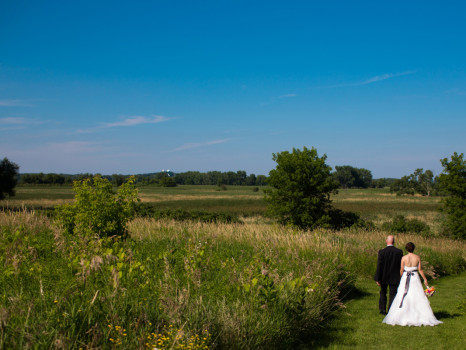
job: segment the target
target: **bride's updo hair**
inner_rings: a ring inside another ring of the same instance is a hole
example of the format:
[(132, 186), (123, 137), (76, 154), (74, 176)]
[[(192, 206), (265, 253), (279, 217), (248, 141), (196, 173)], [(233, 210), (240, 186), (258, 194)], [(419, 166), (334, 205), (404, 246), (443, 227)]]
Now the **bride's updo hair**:
[(411, 242), (408, 242), (405, 247), (407, 251), (411, 253), (413, 252), (415, 248), (415, 244)]

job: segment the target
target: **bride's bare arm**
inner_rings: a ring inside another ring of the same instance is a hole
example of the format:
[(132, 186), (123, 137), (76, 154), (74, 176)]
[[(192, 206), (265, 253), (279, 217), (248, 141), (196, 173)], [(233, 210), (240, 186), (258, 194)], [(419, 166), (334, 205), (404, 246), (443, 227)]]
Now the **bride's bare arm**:
[(403, 258), (402, 257), (401, 261), (400, 276), (402, 276), (404, 271), (405, 259)]
[(421, 262), (421, 260), (419, 260), (418, 269), (419, 274), (423, 277), (424, 283), (427, 287), (427, 280), (425, 275), (422, 269)]

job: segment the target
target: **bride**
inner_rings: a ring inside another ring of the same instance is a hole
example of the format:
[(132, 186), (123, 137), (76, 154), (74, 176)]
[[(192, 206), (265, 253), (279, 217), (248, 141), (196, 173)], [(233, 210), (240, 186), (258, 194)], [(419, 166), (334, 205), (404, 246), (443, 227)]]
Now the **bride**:
[(412, 242), (406, 244), (407, 255), (403, 256), (401, 263), (401, 267), (400, 271), (401, 279), (396, 296), (392, 304), (388, 313), (382, 322), (390, 325), (413, 326), (420, 326), (424, 325), (433, 326), (443, 322), (437, 320), (433, 313), (428, 300), (424, 292), (420, 279), (419, 274), (422, 276), (425, 285), (427, 286), (427, 281), (421, 266), (421, 261), (419, 256), (413, 253), (415, 246)]

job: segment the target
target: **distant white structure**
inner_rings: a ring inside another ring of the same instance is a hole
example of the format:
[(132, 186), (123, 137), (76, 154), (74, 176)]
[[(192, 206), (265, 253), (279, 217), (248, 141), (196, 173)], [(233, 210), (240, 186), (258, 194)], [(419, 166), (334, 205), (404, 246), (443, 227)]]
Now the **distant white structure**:
[(174, 174), (171, 170), (167, 169), (168, 170), (162, 169), (163, 170), (160, 172), (165, 173), (170, 177), (171, 176), (174, 176)]

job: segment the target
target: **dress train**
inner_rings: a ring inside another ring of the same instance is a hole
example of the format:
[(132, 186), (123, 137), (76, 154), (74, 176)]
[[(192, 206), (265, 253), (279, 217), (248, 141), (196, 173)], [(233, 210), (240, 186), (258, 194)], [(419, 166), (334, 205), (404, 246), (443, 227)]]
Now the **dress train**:
[(390, 325), (411, 326), (432, 326), (444, 323), (438, 320), (437, 320), (431, 309), (429, 301), (424, 292), (417, 269), (417, 267), (406, 267), (401, 278), (397, 293), (388, 313), (382, 322)]

